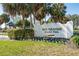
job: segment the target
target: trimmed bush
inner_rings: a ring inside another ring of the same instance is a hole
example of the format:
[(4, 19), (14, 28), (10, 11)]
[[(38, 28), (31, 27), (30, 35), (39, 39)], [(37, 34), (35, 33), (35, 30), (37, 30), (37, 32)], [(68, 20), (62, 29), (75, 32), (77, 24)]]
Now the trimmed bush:
[(25, 35), (24, 36), (25, 39), (29, 39), (27, 38), (32, 39), (34, 36), (34, 30), (32, 29), (25, 29), (24, 32)]
[(74, 35), (72, 39), (74, 43), (79, 49), (79, 36), (78, 35), (75, 35), (75, 37)]
[(12, 30), (8, 30), (8, 35), (10, 39), (13, 39), (14, 37), (14, 30), (10, 29)]
[(23, 31), (20, 29), (12, 29), (8, 31), (8, 35), (10, 38), (11, 39), (19, 40), (23, 38)]
[(33, 29), (13, 29), (8, 31), (8, 35), (10, 38), (11, 39), (19, 40), (28, 39), (28, 38), (31, 39), (34, 37), (34, 33)]
[(24, 31), (22, 29), (18, 29), (14, 31), (14, 35), (16, 37), (14, 39), (18, 40), (22, 40), (24, 36)]

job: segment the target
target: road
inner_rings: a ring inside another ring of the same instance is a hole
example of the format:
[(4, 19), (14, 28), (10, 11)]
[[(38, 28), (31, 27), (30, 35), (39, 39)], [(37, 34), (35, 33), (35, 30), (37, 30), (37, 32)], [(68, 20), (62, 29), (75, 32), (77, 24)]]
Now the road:
[(5, 35), (0, 35), (0, 40), (9, 40), (9, 37)]

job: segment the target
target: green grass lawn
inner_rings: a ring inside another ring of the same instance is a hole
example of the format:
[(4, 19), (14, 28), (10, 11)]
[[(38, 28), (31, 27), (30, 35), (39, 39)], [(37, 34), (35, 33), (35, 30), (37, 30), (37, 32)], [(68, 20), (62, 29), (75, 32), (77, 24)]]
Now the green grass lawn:
[(8, 40), (6, 41), (0, 41), (0, 56), (43, 56), (48, 55), (46, 56), (53, 55), (51, 56), (56, 55), (79, 55), (79, 51), (77, 48), (76, 50), (68, 48), (66, 45), (58, 43), (48, 42), (43, 42), (39, 41), (41, 42), (35, 41), (27, 41), (29, 40), (25, 41), (12, 41)]

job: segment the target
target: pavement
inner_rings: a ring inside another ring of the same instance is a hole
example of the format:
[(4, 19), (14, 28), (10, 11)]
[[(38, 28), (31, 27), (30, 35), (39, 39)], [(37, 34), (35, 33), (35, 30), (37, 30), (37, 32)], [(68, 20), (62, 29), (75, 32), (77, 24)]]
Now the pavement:
[(9, 40), (9, 37), (5, 35), (0, 35), (0, 40)]

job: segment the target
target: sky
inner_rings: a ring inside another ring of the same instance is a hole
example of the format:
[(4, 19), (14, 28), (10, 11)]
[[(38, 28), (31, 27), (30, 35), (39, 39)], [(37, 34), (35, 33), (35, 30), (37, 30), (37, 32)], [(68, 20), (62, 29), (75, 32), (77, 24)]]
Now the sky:
[(77, 14), (79, 15), (79, 3), (66, 3), (65, 5), (67, 6), (67, 10), (66, 8), (67, 14), (72, 14), (70, 15)]
[(1, 3), (0, 6), (0, 16), (3, 12), (3, 8)]
[[(71, 14), (71, 15), (75, 14), (79, 14), (79, 3), (65, 3), (65, 4), (67, 7), (66, 11), (68, 12), (65, 14)], [(3, 8), (1, 3), (0, 5), (0, 14), (4, 13), (3, 12)]]

